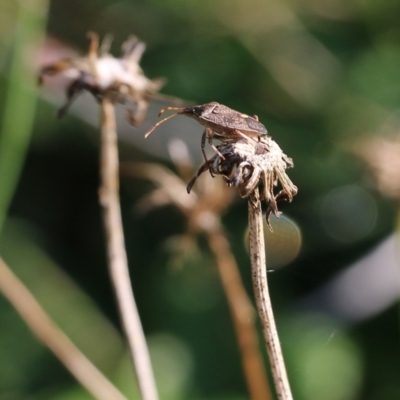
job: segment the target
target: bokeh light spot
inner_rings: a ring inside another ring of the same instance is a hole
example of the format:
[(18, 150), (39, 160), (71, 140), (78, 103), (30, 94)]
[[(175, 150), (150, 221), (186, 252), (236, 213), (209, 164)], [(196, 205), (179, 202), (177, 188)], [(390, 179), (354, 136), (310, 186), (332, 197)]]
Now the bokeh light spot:
[[(270, 231), (265, 219), (263, 220), (266, 252), (267, 268), (271, 270), (277, 269), (285, 266), (292, 262), (298, 255), (301, 249), (302, 243), (302, 237), (300, 229), (294, 221), (285, 215), (281, 215), (278, 219), (275, 215), (271, 215), (270, 220), (273, 232)], [(245, 234), (245, 241), (246, 249), (249, 249), (248, 237), (249, 232), (248, 227)]]

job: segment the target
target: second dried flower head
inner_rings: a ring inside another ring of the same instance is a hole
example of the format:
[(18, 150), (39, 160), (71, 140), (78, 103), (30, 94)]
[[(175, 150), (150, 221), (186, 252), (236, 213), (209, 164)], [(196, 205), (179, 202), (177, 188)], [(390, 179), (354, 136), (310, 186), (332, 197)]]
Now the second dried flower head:
[(139, 64), (141, 58), (146, 48), (145, 44), (132, 35), (122, 46), (122, 54), (120, 58), (116, 58), (109, 53), (110, 46), (112, 41), (110, 36), (106, 36), (99, 49), (99, 42), (98, 35), (94, 33), (88, 33), (88, 53), (82, 57), (62, 59), (46, 66), (42, 67), (39, 78), (40, 84), (48, 76), (62, 74), (72, 81), (66, 88), (67, 101), (60, 109), (58, 113), (59, 117), (63, 116), (77, 96), (84, 90), (88, 91), (99, 101), (105, 96), (110, 96), (113, 102), (126, 104), (128, 121), (135, 126), (140, 125), (146, 117), (150, 99), (155, 97), (159, 97), (158, 92), (164, 84), (164, 80), (159, 78), (152, 80), (145, 76)]

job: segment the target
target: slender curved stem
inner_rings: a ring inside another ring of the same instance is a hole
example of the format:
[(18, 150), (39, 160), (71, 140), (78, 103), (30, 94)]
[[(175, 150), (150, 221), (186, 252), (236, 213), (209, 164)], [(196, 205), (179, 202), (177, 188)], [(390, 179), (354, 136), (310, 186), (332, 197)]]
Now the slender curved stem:
[(99, 371), (71, 341), (46, 313), (28, 289), (15, 275), (3, 260), (0, 257), (0, 290), (3, 294), (18, 312), (35, 335), (48, 347), (79, 382), (98, 400), (127, 400), (125, 396)]
[(257, 333), (255, 326), (254, 310), (245, 289), (235, 260), (232, 254), (229, 243), (223, 231), (222, 227), (218, 224), (215, 228), (207, 231), (207, 237), (209, 245), (214, 254), (221, 281), (225, 292), (232, 317), (239, 346), (243, 368), (249, 392), (253, 400), (271, 400), (272, 396), (260, 350)]
[(257, 307), (261, 322), (269, 357), (277, 395), (279, 400), (291, 400), (293, 399), (286, 371), (279, 339), (273, 314), (272, 307), (267, 282), (267, 275), (265, 245), (264, 239), (263, 222), (263, 218), (258, 189), (256, 189), (253, 196), (249, 200), (248, 211), (249, 209), (249, 230), (250, 252), (253, 283)]
[(115, 291), (123, 326), (128, 342), (132, 359), (134, 364), (140, 391), (143, 400), (159, 400), (145, 338), (136, 304), (134, 298), (130, 279), (126, 252), (125, 248), (121, 214), (119, 198), (119, 167), (116, 126), (114, 105), (110, 99), (105, 96), (101, 105), (101, 186), (99, 192), (99, 196), (103, 211), (103, 217), (106, 235), (109, 267), (112, 282)]

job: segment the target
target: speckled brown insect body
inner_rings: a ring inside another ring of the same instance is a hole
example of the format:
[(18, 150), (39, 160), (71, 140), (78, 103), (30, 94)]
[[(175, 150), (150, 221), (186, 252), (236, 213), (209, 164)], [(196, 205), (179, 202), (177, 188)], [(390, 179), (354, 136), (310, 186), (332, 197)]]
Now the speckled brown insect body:
[(237, 134), (240, 132), (251, 137), (256, 137), (268, 134), (267, 130), (263, 124), (259, 122), (257, 116), (252, 117), (234, 110), (224, 105), (215, 102), (207, 103), (207, 104), (184, 108), (177, 114), (185, 115), (196, 120), (204, 126), (212, 130), (215, 136), (219, 136), (224, 137)]
[(177, 110), (177, 112), (165, 118), (157, 123), (146, 133), (145, 138), (157, 127), (164, 122), (178, 115), (184, 115), (194, 119), (205, 127), (202, 137), (201, 143), (201, 147), (205, 160), (207, 160), (204, 149), (206, 140), (215, 151), (223, 158), (223, 156), (214, 144), (212, 139), (216, 139), (222, 142), (228, 143), (241, 137), (250, 141), (258, 141), (254, 138), (259, 138), (268, 134), (267, 130), (263, 124), (259, 122), (257, 116), (252, 117), (232, 109), (216, 102), (212, 102), (206, 104), (193, 106), (184, 108), (172, 107), (166, 107), (161, 110), (159, 114), (160, 115), (169, 110)]

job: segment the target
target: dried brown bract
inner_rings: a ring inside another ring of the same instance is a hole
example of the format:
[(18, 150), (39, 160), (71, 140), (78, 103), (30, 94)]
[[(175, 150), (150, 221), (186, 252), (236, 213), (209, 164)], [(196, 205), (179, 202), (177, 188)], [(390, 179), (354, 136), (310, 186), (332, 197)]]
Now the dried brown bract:
[(235, 196), (234, 192), (228, 189), (222, 180), (200, 180), (194, 191), (188, 196), (186, 191), (187, 181), (193, 174), (195, 170), (191, 161), (189, 152), (184, 142), (175, 138), (169, 145), (169, 151), (177, 173), (175, 173), (163, 166), (151, 163), (122, 163), (121, 168), (121, 173), (147, 179), (153, 182), (157, 188), (142, 198), (136, 207), (137, 211), (145, 213), (152, 209), (162, 206), (169, 205), (175, 206), (185, 218), (187, 228), (185, 233), (175, 238), (173, 249), (174, 256), (172, 264), (178, 264), (184, 259), (193, 257), (197, 253), (196, 236), (203, 232), (207, 232), (220, 225), (220, 218), (234, 200)]
[(84, 90), (89, 91), (99, 102), (105, 96), (110, 96), (113, 102), (127, 105), (128, 121), (135, 126), (140, 125), (146, 117), (150, 99), (162, 97), (157, 93), (164, 84), (164, 79), (148, 79), (144, 74), (139, 63), (146, 46), (135, 37), (130, 37), (122, 46), (122, 54), (121, 58), (116, 58), (109, 53), (110, 46), (112, 41), (110, 36), (106, 36), (99, 49), (99, 42), (98, 35), (90, 32), (87, 37), (89, 42), (87, 55), (83, 57), (62, 59), (52, 64), (43, 67), (40, 72), (39, 83), (43, 82), (45, 76), (53, 76), (61, 73), (72, 81), (66, 89), (67, 100), (64, 106), (59, 109), (58, 116), (63, 116), (77, 96)]
[[(260, 137), (257, 142), (249, 141), (242, 138), (236, 141), (229, 143), (223, 143), (217, 147), (219, 153), (209, 160), (204, 163), (199, 169), (197, 173), (188, 184), (187, 189), (189, 194), (198, 177), (205, 171), (209, 170), (216, 175), (222, 175), (228, 186), (236, 186), (241, 197), (252, 197), (256, 188), (259, 188), (260, 196), (259, 200), (263, 200), (267, 203), (266, 218), (269, 225), (269, 217), (272, 212), (277, 216), (281, 215), (277, 206), (277, 201), (282, 200), (291, 201), (297, 193), (297, 188), (291, 181), (286, 173), (286, 169), (293, 167), (292, 159), (282, 152), (278, 144), (269, 137)], [(274, 189), (280, 184), (282, 189), (276, 194), (274, 194)], [(251, 199), (256, 201), (259, 199)]]

